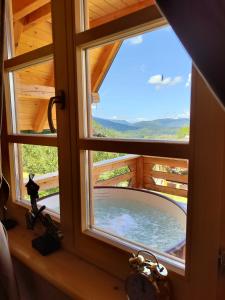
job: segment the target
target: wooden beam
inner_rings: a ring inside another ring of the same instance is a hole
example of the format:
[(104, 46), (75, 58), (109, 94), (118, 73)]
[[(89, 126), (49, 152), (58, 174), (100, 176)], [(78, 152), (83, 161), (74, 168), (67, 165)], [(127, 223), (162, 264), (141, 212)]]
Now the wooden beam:
[(150, 176), (155, 178), (164, 179), (168, 181), (172, 181), (178, 183), (183, 183), (187, 184), (188, 182), (188, 175), (184, 175), (171, 173), (166, 172), (154, 171), (145, 171), (144, 174), (145, 177), (149, 177)]
[(4, 61), (4, 65), (5, 71), (9, 71), (7, 72), (13, 71), (27, 67), (35, 64), (44, 62), (49, 60), (53, 58), (54, 44), (50, 44), (31, 51), (17, 56), (10, 59)]
[(110, 21), (117, 19), (121, 17), (129, 14), (139, 10), (155, 4), (155, 1), (153, 0), (146, 0), (142, 1), (126, 7), (122, 9), (119, 9), (112, 13), (106, 15), (102, 17), (100, 17), (96, 19), (91, 19), (90, 22), (90, 28), (99, 26)]
[(114, 186), (119, 183), (123, 181), (126, 181), (132, 179), (134, 176), (135, 178), (135, 172), (128, 172), (128, 173), (116, 176), (112, 178), (104, 180), (100, 180), (95, 183), (94, 185), (97, 186)]
[(51, 86), (39, 85), (31, 85), (21, 84), (17, 84), (16, 88), (16, 92), (18, 97), (26, 98), (45, 99), (49, 99), (55, 95), (55, 88)]
[(38, 135), (32, 134), (14, 134), (12, 135), (8, 135), (7, 137), (7, 141), (10, 143), (29, 144), (37, 145), (50, 146), (57, 147), (57, 136), (55, 135), (44, 135), (36, 134)]
[(131, 167), (133, 171), (137, 169), (132, 167), (136, 166), (136, 159), (140, 156), (132, 155), (127, 155), (121, 157), (105, 160), (98, 162), (93, 164), (93, 174), (98, 176), (102, 173), (107, 171), (111, 171), (115, 170), (119, 168), (126, 167)]
[(50, 19), (51, 19), (51, 4), (49, 3), (41, 7), (35, 11), (30, 14), (26, 16), (26, 22), (24, 27), (24, 31), (25, 31), (38, 24), (39, 23), (47, 21)]
[(134, 154), (165, 157), (189, 159), (190, 154), (190, 145), (184, 142), (155, 141), (150, 141), (134, 139), (128, 140), (130, 139), (120, 139), (98, 138), (84, 138), (79, 140), (79, 148), (82, 150), (89, 150), (98, 151), (113, 152)]
[(144, 165), (146, 165), (146, 170), (148, 164), (149, 168), (156, 164), (161, 165), (167, 166), (173, 168), (177, 167), (182, 168), (188, 168), (188, 162), (187, 160), (179, 159), (171, 159), (168, 157), (146, 157), (148, 156), (144, 157)]
[(144, 187), (151, 190), (163, 193), (165, 193), (169, 194), (183, 197), (187, 197), (187, 192), (188, 194), (187, 190), (172, 188), (167, 186), (155, 185), (149, 183), (145, 183), (147, 184), (144, 184)]
[(96, 92), (99, 88), (107, 73), (107, 72), (111, 65), (122, 43), (123, 42), (118, 41), (114, 43), (107, 45), (102, 48), (102, 52), (92, 72), (91, 77), (91, 88), (92, 92)]
[[(97, 18), (99, 19), (94, 19), (90, 21), (90, 28), (95, 27), (124, 16), (139, 10), (154, 4), (156, 2), (153, 0), (147, 0), (140, 2), (122, 9), (116, 11), (103, 17)], [(26, 26), (24, 27), (24, 31), (35, 25), (40, 22), (46, 21), (50, 21), (48, 20), (51, 19), (51, 5), (52, 4), (48, 3), (46, 5), (42, 6), (36, 10), (32, 12), (26, 16)]]
[(24, 25), (25, 21), (24, 18), (15, 22), (14, 23), (14, 43), (16, 49), (19, 45), (20, 38), (22, 33), (24, 29)]
[(34, 11), (38, 9), (44, 5), (50, 2), (50, 0), (14, 0), (12, 1), (13, 13), (13, 17), (14, 21), (17, 21), (21, 19)]
[(84, 48), (93, 47), (100, 45), (104, 43), (109, 43), (115, 40), (126, 38), (129, 35), (134, 34), (132, 35), (138, 34), (144, 31), (148, 31), (163, 25), (167, 24), (166, 20), (155, 5), (153, 5), (130, 14), (111, 21), (105, 24), (103, 24), (97, 27), (91, 28), (83, 32), (78, 33), (76, 36), (76, 45)]
[(143, 188), (143, 176), (144, 164), (143, 166), (144, 161), (143, 157), (138, 157), (136, 160), (136, 188), (141, 188), (139, 189)]

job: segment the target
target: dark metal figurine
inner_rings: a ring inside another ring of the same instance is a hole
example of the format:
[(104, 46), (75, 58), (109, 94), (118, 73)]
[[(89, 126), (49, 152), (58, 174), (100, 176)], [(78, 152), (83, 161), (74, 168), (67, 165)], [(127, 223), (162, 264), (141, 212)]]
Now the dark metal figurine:
[(8, 183), (2, 174), (1, 173), (0, 180), (0, 220), (4, 226), (7, 230), (14, 228), (17, 224), (18, 223), (14, 220), (7, 217), (7, 202), (9, 198), (10, 192), (10, 188)]
[(38, 219), (46, 229), (44, 234), (37, 238), (32, 241), (32, 246), (37, 250), (43, 255), (47, 255), (55, 251), (60, 248), (60, 241), (62, 238), (62, 234), (54, 222), (49, 214), (42, 214), (46, 207), (42, 205), (39, 209), (37, 204), (39, 197), (38, 190), (39, 192), (39, 186), (33, 181), (34, 175), (30, 173), (28, 183), (26, 184), (27, 192), (30, 197), (31, 203), (31, 210), (27, 212), (25, 216), (26, 220), (27, 228), (33, 230)]

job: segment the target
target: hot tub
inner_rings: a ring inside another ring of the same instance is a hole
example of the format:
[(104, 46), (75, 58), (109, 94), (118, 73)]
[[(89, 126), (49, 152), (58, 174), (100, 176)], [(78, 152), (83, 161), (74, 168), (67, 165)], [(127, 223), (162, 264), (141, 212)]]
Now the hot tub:
[[(93, 227), (110, 234), (121, 238), (158, 251), (173, 254), (184, 259), (185, 240), (186, 232), (186, 212), (185, 208), (167, 197), (161, 195), (157, 193), (144, 190), (140, 190), (128, 188), (116, 187), (94, 187), (94, 203), (93, 208), (94, 222)], [(39, 205), (44, 205), (53, 212), (59, 213), (59, 195), (57, 194), (40, 199)]]
[[(185, 208), (179, 205), (171, 199), (156, 193), (144, 190), (139, 190), (127, 188), (113, 187), (96, 187), (94, 190), (94, 225), (95, 227), (113, 235), (153, 249), (161, 252), (165, 252), (173, 254), (179, 253), (183, 253), (183, 249), (185, 245), (186, 225), (186, 213)], [(177, 256), (183, 258), (181, 254)]]

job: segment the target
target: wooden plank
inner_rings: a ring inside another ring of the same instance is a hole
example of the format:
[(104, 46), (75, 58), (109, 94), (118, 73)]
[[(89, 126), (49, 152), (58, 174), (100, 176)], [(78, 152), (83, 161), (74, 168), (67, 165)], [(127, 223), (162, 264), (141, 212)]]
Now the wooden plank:
[(34, 135), (17, 134), (13, 135), (8, 135), (7, 140), (8, 143), (12, 143), (29, 144), (37, 145), (50, 146), (57, 147), (57, 137), (52, 135)]
[(145, 184), (152, 184), (153, 182), (153, 185), (161, 186), (161, 183), (163, 187), (164, 186), (163, 182), (164, 184), (165, 182), (167, 187), (171, 187), (177, 189), (187, 190), (188, 189), (188, 185), (185, 183), (173, 182), (165, 179), (159, 178), (155, 178), (155, 180), (154, 181), (153, 177), (147, 176), (144, 175), (144, 179), (143, 179)]
[[(37, 273), (45, 282), (50, 284), (57, 289), (69, 297), (62, 297), (65, 299), (92, 299), (123, 300), (125, 299), (124, 286), (124, 282), (97, 267), (92, 264), (86, 262), (70, 252), (65, 250), (64, 248), (47, 257), (48, 259), (37, 252), (31, 246), (34, 235), (32, 231), (26, 229), (24, 225), (18, 225), (15, 229), (9, 231), (9, 244), (12, 255), (25, 265), (32, 272)], [(21, 215), (22, 218), (20, 223), (24, 222), (24, 214), (26, 210), (19, 209), (19, 207), (14, 205), (17, 211), (22, 211)], [(47, 298), (48, 300), (48, 297), (43, 297), (43, 300)], [(55, 297), (49, 297), (50, 300)], [(87, 289), (87, 281), (89, 283)], [(63, 277), (66, 280), (62, 280)]]
[(16, 87), (16, 92), (19, 98), (20, 96), (23, 98), (44, 99), (48, 99), (49, 101), (50, 97), (56, 96), (55, 95), (55, 88), (51, 86), (39, 85), (20, 84), (17, 84)]
[(85, 48), (98, 45), (115, 40), (115, 37), (117, 40), (126, 37), (130, 34), (137, 34), (146, 30), (149, 30), (166, 24), (166, 20), (162, 16), (156, 6), (150, 6), (126, 16), (120, 18), (94, 28), (81, 32), (76, 35), (76, 45), (81, 46)]
[(150, 168), (150, 165), (156, 165), (154, 164), (164, 165), (170, 167), (188, 168), (188, 162), (187, 160), (170, 158), (168, 157), (144, 157), (144, 164), (149, 166)]
[(53, 58), (53, 52), (54, 48), (53, 44), (50, 44), (31, 51), (27, 53), (22, 54), (12, 58), (4, 61), (4, 65), (5, 71), (10, 72), (27, 67), (31, 65), (44, 62), (49, 60)]
[(29, 29), (34, 26), (35, 26), (39, 23), (48, 21), (51, 17), (51, 3), (47, 3), (47, 4), (41, 7), (37, 10), (26, 16), (26, 22), (24, 27), (24, 31), (28, 30)]
[(50, 2), (50, 0), (13, 0), (12, 4), (13, 10), (13, 17), (14, 21), (21, 19), (27, 15), (38, 9), (42, 6)]
[(90, 21), (90, 28), (92, 28), (103, 24), (119, 18), (144, 8), (154, 4), (156, 2), (153, 0), (145, 0), (125, 7), (120, 9), (118, 9), (111, 13), (105, 15), (98, 18), (92, 19)]
[(170, 173), (166, 172), (154, 171), (147, 172), (149, 171), (145, 171), (144, 174), (144, 176), (151, 176), (151, 177), (163, 179), (180, 183), (188, 183), (188, 175), (182, 175)]
[(94, 138), (79, 139), (79, 148), (83, 150), (90, 150), (112, 152), (125, 153), (134, 154), (156, 156), (169, 157), (174, 158), (178, 158), (189, 159), (189, 144), (183, 142), (179, 142), (175, 143), (171, 142), (135, 140), (115, 139), (110, 139), (102, 138), (100, 139)]
[(101, 180), (95, 183), (95, 186), (113, 186), (123, 181), (129, 180), (133, 178), (134, 176), (135, 178), (135, 172), (131, 172), (121, 175), (119, 175), (109, 179), (105, 180)]
[(122, 43), (123, 42), (118, 41), (114, 43), (107, 45), (102, 48), (102, 52), (92, 72), (91, 77), (91, 90), (94, 92), (98, 91), (106, 75), (106, 74), (110, 67), (116, 55), (117, 54)]
[(144, 162), (143, 157), (140, 157), (136, 159), (136, 187), (139, 188), (143, 188), (143, 179), (144, 171), (143, 173), (144, 169), (143, 162)]
[(20, 40), (22, 32), (23, 32), (24, 28), (24, 19), (23, 19), (16, 21), (14, 24), (14, 45), (16, 49), (19, 45)]
[(145, 188), (155, 191), (163, 193), (165, 193), (169, 194), (183, 197), (187, 197), (187, 191), (182, 189), (178, 189), (164, 186), (155, 185), (146, 183), (144, 186), (145, 186)]
[(111, 171), (124, 167), (127, 167), (132, 169), (132, 170), (134, 169), (136, 164), (135, 160), (131, 161), (125, 161), (119, 162), (115, 164), (105, 164), (101, 166), (97, 167), (93, 166), (93, 171), (94, 175), (101, 174), (104, 172)]

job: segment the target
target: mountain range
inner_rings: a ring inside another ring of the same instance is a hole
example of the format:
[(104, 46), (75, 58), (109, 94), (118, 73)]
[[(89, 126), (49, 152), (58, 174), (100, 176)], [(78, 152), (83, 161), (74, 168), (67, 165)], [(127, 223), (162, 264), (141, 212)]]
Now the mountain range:
[(127, 131), (134, 131), (142, 129), (156, 130), (157, 131), (161, 130), (165, 131), (167, 128), (170, 133), (172, 129), (173, 130), (179, 129), (183, 127), (189, 127), (190, 119), (188, 118), (179, 118), (175, 119), (171, 118), (158, 119), (149, 121), (143, 121), (132, 123), (125, 120), (114, 120), (106, 119), (95, 117), (92, 118), (99, 124), (105, 128), (111, 129), (122, 132)]

